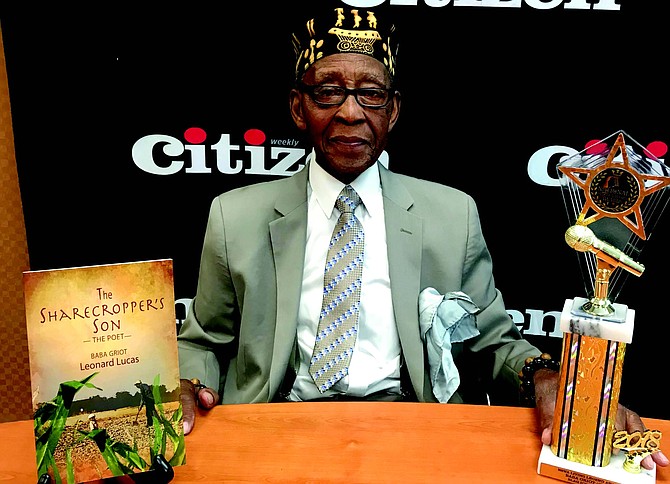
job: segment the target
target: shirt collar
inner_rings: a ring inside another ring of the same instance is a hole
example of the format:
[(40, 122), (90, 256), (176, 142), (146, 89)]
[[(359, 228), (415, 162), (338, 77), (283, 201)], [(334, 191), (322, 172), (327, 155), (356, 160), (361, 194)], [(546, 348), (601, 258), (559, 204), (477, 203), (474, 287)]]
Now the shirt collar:
[[(309, 166), (309, 185), (324, 215), (329, 218), (332, 214), (335, 207), (335, 200), (345, 185), (324, 170), (315, 160), (315, 151), (311, 152)], [(372, 216), (381, 215), (383, 211), (383, 203), (381, 195), (381, 188), (378, 161), (362, 173), (350, 184), (359, 195), (363, 203), (364, 209)]]

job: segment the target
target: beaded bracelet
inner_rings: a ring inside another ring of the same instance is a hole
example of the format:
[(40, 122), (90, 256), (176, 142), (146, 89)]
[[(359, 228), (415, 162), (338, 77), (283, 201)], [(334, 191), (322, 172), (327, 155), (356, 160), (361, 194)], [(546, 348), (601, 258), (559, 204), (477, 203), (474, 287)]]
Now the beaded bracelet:
[(560, 363), (552, 358), (551, 354), (543, 353), (539, 356), (535, 357), (528, 357), (525, 361), (525, 365), (519, 373), (521, 401), (529, 406), (535, 406), (535, 395), (534, 376), (537, 371), (541, 369), (548, 369), (559, 372), (560, 367)]

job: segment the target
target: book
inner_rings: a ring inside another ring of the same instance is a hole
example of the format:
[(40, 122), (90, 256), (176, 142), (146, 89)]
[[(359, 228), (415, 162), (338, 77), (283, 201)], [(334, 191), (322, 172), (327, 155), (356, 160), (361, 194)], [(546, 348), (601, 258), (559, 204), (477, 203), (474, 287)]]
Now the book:
[(173, 268), (172, 259), (156, 260), (23, 272), (23, 281), (33, 404), (37, 468), (37, 479), (49, 473), (52, 482), (77, 483), (151, 471), (156, 462), (174, 467), (185, 463), (185, 455), (176, 331)]

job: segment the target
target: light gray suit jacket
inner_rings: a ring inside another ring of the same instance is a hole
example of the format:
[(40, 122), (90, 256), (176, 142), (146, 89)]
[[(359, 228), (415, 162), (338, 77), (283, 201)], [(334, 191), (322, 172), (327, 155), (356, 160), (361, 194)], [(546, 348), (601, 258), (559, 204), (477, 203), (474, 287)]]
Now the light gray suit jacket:
[[(223, 403), (267, 402), (273, 400), (285, 376), (296, 341), (297, 316), (300, 298), (307, 224), (307, 195), (308, 167), (290, 177), (235, 189), (218, 196), (212, 202), (203, 246), (197, 291), (178, 337), (181, 378), (198, 378), (208, 386), (219, 390)], [(517, 374), (527, 356), (537, 356), (540, 352), (522, 337), (505, 310), (501, 294), (495, 289), (490, 255), (484, 240), (475, 203), (469, 195), (447, 186), (390, 172), (380, 164), (393, 307), (404, 358), (413, 389), (420, 401), (436, 402), (431, 390), (426, 353), (420, 335), (418, 297), (423, 288), (433, 287), (443, 294), (453, 291), (466, 292), (481, 310), (477, 315), (478, 337), (453, 345), (452, 353), (461, 375), (461, 386), (449, 402), (473, 401), (473, 393), (506, 388), (510, 393), (499, 400), (503, 404), (514, 403), (518, 382)]]

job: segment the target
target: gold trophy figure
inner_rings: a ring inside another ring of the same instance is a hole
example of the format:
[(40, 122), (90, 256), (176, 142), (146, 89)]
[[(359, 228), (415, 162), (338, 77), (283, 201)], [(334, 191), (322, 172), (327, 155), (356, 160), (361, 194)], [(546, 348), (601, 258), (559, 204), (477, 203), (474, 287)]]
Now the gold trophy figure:
[(608, 289), (610, 277), (617, 267), (621, 267), (634, 275), (639, 276), (644, 272), (645, 267), (615, 247), (597, 238), (591, 229), (584, 225), (578, 225), (570, 226), (565, 234), (566, 243), (574, 249), (580, 252), (591, 252), (596, 256), (597, 267), (594, 285), (594, 296), (581, 308), (587, 313), (594, 316), (609, 316), (615, 313), (615, 309), (609, 299)]

